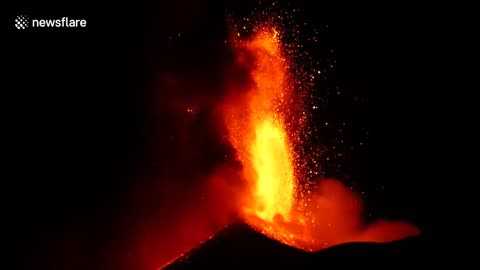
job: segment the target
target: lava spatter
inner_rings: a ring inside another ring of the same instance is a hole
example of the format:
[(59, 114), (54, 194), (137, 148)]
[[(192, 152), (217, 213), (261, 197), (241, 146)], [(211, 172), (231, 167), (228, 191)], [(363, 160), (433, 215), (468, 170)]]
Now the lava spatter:
[(301, 66), (295, 60), (295, 52), (303, 47), (290, 44), (286, 46), (282, 40), (282, 29), (271, 21), (253, 27), (250, 35), (242, 35), (238, 32), (232, 33), (232, 43), (236, 51), (238, 63), (248, 69), (251, 80), (247, 90), (225, 102), (224, 118), (232, 145), (236, 149), (238, 158), (243, 164), (244, 177), (249, 184), (249, 188), (240, 211), (245, 221), (254, 228), (268, 236), (281, 242), (308, 251), (314, 251), (345, 242), (361, 241), (384, 242), (419, 234), (419, 230), (415, 226), (401, 222), (378, 222), (369, 226), (362, 223), (362, 203), (359, 197), (337, 180), (322, 180), (316, 185), (303, 185), (302, 177), (318, 175), (317, 159), (319, 155), (312, 146), (308, 152), (303, 145), (310, 132), (308, 123), (309, 111), (305, 102), (306, 92), (310, 86), (308, 72), (296, 67)]

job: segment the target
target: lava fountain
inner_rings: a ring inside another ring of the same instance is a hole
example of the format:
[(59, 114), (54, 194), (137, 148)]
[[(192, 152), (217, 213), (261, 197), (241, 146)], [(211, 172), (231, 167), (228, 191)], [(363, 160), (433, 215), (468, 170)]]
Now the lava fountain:
[(243, 175), (249, 187), (245, 195), (240, 211), (245, 222), (258, 231), (285, 244), (309, 251), (316, 251), (339, 243), (358, 241), (381, 242), (396, 240), (405, 237), (419, 235), (419, 230), (414, 226), (403, 222), (379, 221), (367, 226), (362, 221), (362, 206), (359, 197), (337, 180), (321, 180), (314, 189), (301, 187), (299, 179), (303, 175), (301, 171), (300, 158), (307, 158), (296, 150), (302, 142), (299, 138), (299, 133), (305, 132), (305, 117), (298, 108), (304, 107), (299, 100), (293, 83), (296, 78), (289, 68), (294, 65), (292, 56), (285, 53), (280, 31), (269, 23), (254, 28), (253, 34), (244, 39), (238, 34), (234, 34), (232, 40), (236, 55), (237, 64), (246, 68), (250, 80), (247, 91), (236, 91), (223, 103), (223, 113), (230, 140), (237, 153), (237, 157), (243, 165)]
[[(286, 133), (284, 120), (281, 116), (281, 103), (288, 98), (288, 94), (284, 87), (287, 79), (283, 64), (282, 55), (277, 38), (279, 33), (272, 29), (273, 33), (266, 31), (258, 34), (255, 38), (245, 43), (246, 54), (253, 53), (253, 55), (244, 55), (239, 57), (254, 56), (256, 68), (252, 70), (253, 83), (257, 88), (249, 94), (247, 108), (239, 108), (240, 115), (234, 113), (230, 115), (235, 119), (228, 120), (232, 142), (239, 153), (239, 157), (243, 164), (251, 164), (244, 167), (248, 179), (256, 179), (253, 184), (252, 195), (244, 210), (248, 213), (253, 214), (265, 220), (273, 221), (274, 217), (279, 214), (287, 219), (293, 203), (294, 187), (295, 188), (293, 162), (289, 145), (289, 139)], [(249, 120), (243, 122), (244, 118)]]

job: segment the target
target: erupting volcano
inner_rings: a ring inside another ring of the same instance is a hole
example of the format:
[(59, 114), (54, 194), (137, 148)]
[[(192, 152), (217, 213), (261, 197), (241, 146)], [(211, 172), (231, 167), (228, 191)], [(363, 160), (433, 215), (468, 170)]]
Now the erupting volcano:
[(360, 199), (337, 180), (320, 180), (319, 185), (314, 188), (302, 187), (298, 178), (305, 174), (303, 170), (312, 170), (299, 164), (301, 159), (310, 158), (294, 151), (303, 143), (299, 134), (307, 132), (305, 107), (300, 98), (295, 98), (294, 75), (289, 72), (289, 65), (294, 65), (292, 58), (284, 52), (281, 39), (281, 32), (271, 25), (265, 24), (255, 28), (248, 39), (234, 38), (233, 42), (236, 49), (238, 62), (249, 70), (251, 78), (250, 89), (242, 96), (235, 95), (225, 106), (225, 121), (231, 141), (243, 166), (244, 176), (249, 185), (240, 214), (248, 224), (262, 233), (285, 244), (309, 251), (315, 251), (330, 246), (346, 242), (357, 241), (385, 242), (419, 234), (419, 229), (406, 223), (379, 221), (365, 228), (362, 224), (361, 214), (362, 208)]
[(243, 76), (240, 84), (237, 78), (227, 80), (228, 95), (223, 98), (218, 110), (226, 128), (227, 140), (235, 151), (235, 158), (241, 165), (241, 177), (242, 187), (233, 188), (227, 184), (231, 177), (223, 175), (214, 181), (225, 183), (214, 191), (235, 202), (237, 216), (257, 232), (286, 245), (303, 251), (314, 252), (331, 246), (349, 242), (386, 242), (421, 234), (418, 228), (405, 222), (380, 220), (367, 225), (362, 218), (362, 201), (353, 191), (337, 180), (320, 177), (319, 154), (312, 148), (304, 147), (313, 143), (307, 141), (314, 124), (309, 117), (312, 106), (308, 101), (305, 94), (313, 86), (305, 79), (318, 71), (304, 72), (296, 58), (295, 50), (301, 50), (301, 46), (294, 44), (286, 44), (282, 27), (267, 19), (268, 22), (257, 25), (246, 31), (239, 31), (239, 26), (234, 27), (231, 32), (231, 38), (227, 45), (232, 46), (235, 57), (235, 65), (241, 72), (235, 75)]

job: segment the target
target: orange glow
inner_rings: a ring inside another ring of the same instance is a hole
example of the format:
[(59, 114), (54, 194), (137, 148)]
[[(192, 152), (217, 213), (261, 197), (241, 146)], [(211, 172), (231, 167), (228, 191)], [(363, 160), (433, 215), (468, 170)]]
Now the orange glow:
[(285, 133), (280, 124), (273, 120), (267, 119), (256, 128), (255, 133), (256, 138), (251, 148), (252, 154), (252, 161), (257, 177), (256, 187), (255, 188), (256, 204), (252, 210), (255, 214), (263, 219), (273, 221), (274, 216), (278, 214), (288, 220), (293, 201), (293, 170), (289, 152), (287, 146)]
[[(280, 109), (282, 103), (288, 95), (284, 87), (288, 79), (278, 37), (278, 31), (272, 30), (258, 33), (256, 37), (242, 44), (246, 54), (252, 54), (255, 59), (254, 67), (251, 73), (255, 90), (251, 94), (246, 110), (240, 109), (230, 115), (234, 118), (228, 121), (234, 147), (239, 151), (239, 157), (244, 164), (251, 164), (245, 167), (245, 173), (248, 174), (248, 179), (256, 179), (252, 184), (252, 196), (246, 204), (243, 210), (247, 213), (272, 222), (277, 214), (288, 220), (293, 201), (294, 189), (294, 172), (292, 158), (289, 148), (289, 143)], [(242, 61), (244, 55), (240, 55), (238, 60)], [(236, 112), (242, 114), (237, 116)]]
[(243, 40), (237, 36), (233, 41), (237, 54), (238, 64), (246, 67), (252, 80), (245, 94), (235, 94), (225, 102), (224, 118), (233, 147), (237, 150), (238, 159), (242, 162), (244, 177), (249, 186), (240, 209), (242, 217), (252, 227), (268, 236), (281, 242), (308, 251), (314, 251), (345, 242), (360, 241), (383, 242), (420, 234), (415, 226), (401, 222), (390, 222), (380, 221), (369, 226), (362, 224), (361, 219), (362, 207), (360, 199), (340, 182), (335, 180), (322, 180), (316, 190), (299, 188), (298, 178), (303, 174), (296, 170), (297, 157), (302, 153), (294, 153), (294, 147), (298, 140), (294, 140), (300, 130), (292, 130), (286, 119), (300, 119), (296, 106), (303, 105), (290, 102), (294, 96), (293, 77), (289, 72), (288, 66), (292, 64), (292, 59), (284, 54), (280, 34), (274, 27), (266, 25), (256, 28), (250, 38)]

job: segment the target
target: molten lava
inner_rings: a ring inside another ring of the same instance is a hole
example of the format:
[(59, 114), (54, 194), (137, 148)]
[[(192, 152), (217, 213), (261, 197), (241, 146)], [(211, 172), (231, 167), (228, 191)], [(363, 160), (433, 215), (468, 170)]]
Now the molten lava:
[[(238, 159), (243, 163), (244, 177), (249, 185), (241, 211), (242, 216), (249, 225), (270, 237), (286, 244), (308, 251), (314, 251), (340, 243), (358, 241), (385, 242), (419, 234), (419, 229), (406, 223), (380, 221), (367, 227), (361, 223), (361, 200), (340, 182), (333, 180), (322, 180), (316, 190), (300, 188), (298, 179), (303, 173), (296, 170), (300, 153), (295, 153), (295, 144), (300, 143), (296, 138), (298, 130), (294, 130), (288, 121), (292, 119), (302, 119), (295, 107), (303, 105), (291, 102), (295, 94), (293, 84), (294, 77), (288, 69), (294, 59), (284, 53), (279, 32), (273, 27), (265, 25), (256, 28), (252, 36), (246, 39), (237, 38), (233, 41), (237, 54), (238, 64), (247, 67), (251, 80), (248, 91), (243, 94), (235, 95), (225, 103), (225, 121), (233, 147), (237, 150)], [(301, 129), (303, 125), (299, 125), (296, 129)]]
[(272, 119), (267, 119), (256, 128), (255, 133), (256, 139), (252, 145), (252, 161), (254, 169), (257, 174), (257, 180), (255, 190), (256, 204), (252, 210), (255, 214), (263, 219), (272, 221), (277, 213), (288, 219), (288, 216), (293, 203), (293, 193), (294, 189), (293, 176), (293, 170), (289, 150), (288, 152), (287, 141), (284, 130), (279, 122)]
[(244, 54), (239, 55), (239, 60), (244, 62), (244, 58), (254, 57), (254, 67), (251, 71), (252, 83), (255, 87), (254, 91), (249, 92), (248, 101), (245, 108), (231, 106), (228, 122), (228, 126), (232, 139), (233, 146), (237, 149), (240, 159), (245, 166), (245, 172), (251, 183), (251, 192), (252, 196), (245, 205), (244, 212), (262, 219), (273, 222), (275, 217), (279, 215), (288, 220), (290, 212), (294, 202), (294, 194), (295, 190), (293, 160), (289, 147), (290, 143), (286, 132), (284, 120), (282, 116), (282, 104), (288, 98), (289, 94), (285, 87), (288, 80), (285, 70), (285, 59), (282, 54), (279, 39), (278, 32), (274, 30), (259, 32), (256, 37), (246, 42), (238, 42), (239, 48)]

